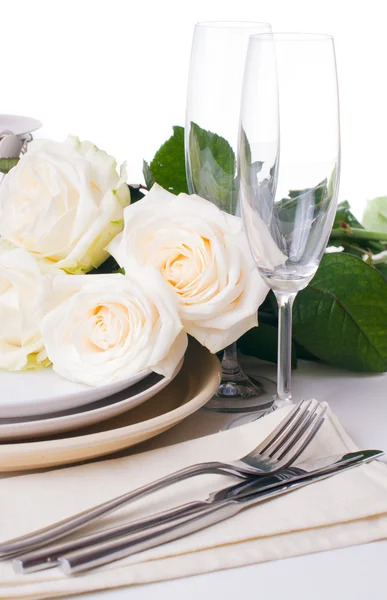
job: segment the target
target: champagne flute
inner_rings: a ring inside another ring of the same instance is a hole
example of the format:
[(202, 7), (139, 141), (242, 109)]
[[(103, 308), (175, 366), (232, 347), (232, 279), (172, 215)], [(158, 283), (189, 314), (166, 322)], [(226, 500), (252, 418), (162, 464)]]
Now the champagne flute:
[(334, 44), (331, 36), (310, 34), (258, 34), (250, 38), (246, 62), (242, 96), (238, 156), (239, 198), (245, 229), (257, 268), (275, 294), (279, 310), (277, 395), (274, 407), (280, 407), (291, 403), (291, 357), (292, 305), (297, 293), (308, 285), (315, 273), (327, 245), (335, 214), (340, 170), (340, 138), (338, 92)]
[[(193, 38), (188, 85), (186, 112), (185, 139), (186, 169), (189, 192), (197, 194), (214, 203), (223, 210), (236, 215), (237, 207), (236, 159), (241, 92), (246, 55), (249, 39), (252, 34), (271, 32), (270, 24), (251, 22), (204, 22), (196, 25)], [(205, 407), (226, 412), (260, 411), (264, 413), (272, 406), (275, 389), (274, 384), (268, 380), (248, 378), (242, 370), (238, 360), (236, 342), (224, 350), (222, 364), (222, 381), (216, 394)]]

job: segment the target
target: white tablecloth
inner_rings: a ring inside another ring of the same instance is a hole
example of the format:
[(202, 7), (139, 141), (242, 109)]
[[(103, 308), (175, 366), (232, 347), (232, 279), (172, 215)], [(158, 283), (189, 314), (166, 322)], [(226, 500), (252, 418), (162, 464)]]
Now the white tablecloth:
[[(74, 600), (147, 600), (153, 598), (158, 600), (231, 599), (235, 599), (239, 595), (267, 600), (327, 600), (375, 600), (387, 598), (386, 566), (387, 562), (387, 541), (241, 568), (167, 582), (70, 597)], [(293, 395), (295, 400), (312, 397), (328, 402), (351, 437), (363, 448), (379, 448), (387, 451), (387, 375), (373, 375), (345, 372), (325, 365), (302, 362), (293, 375)], [(217, 431), (228, 418), (202, 409), (177, 427), (151, 442), (152, 446), (170, 444)], [(275, 367), (262, 362), (261, 374), (275, 379)]]

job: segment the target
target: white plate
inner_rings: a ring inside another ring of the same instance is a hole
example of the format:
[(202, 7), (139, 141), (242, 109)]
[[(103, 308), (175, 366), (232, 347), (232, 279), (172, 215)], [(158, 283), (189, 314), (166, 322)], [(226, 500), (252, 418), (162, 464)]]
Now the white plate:
[(0, 114), (0, 133), (5, 130), (10, 131), (16, 135), (24, 135), (32, 132), (42, 127), (42, 123), (38, 120), (33, 118), (20, 116), (16, 115)]
[(215, 355), (211, 355), (208, 350), (191, 340), (186, 353), (183, 366), (180, 372), (168, 386), (143, 404), (116, 417), (77, 431), (43, 440), (5, 443), (0, 443), (0, 472), (18, 471), (45, 468), (78, 462), (113, 453), (135, 445), (156, 436), (172, 427), (206, 404), (215, 392), (219, 384), (221, 371), (220, 364)]
[(101, 399), (106, 398), (131, 386), (151, 373), (148, 371), (143, 371), (131, 377), (106, 385), (94, 387), (69, 381), (58, 374), (50, 367), (37, 371), (15, 372), (0, 371), (0, 418), (13, 418), (28, 417), (50, 413), (55, 413), (79, 407)]
[(74, 430), (101, 422), (121, 414), (141, 404), (151, 398), (169, 384), (182, 368), (183, 358), (170, 380), (157, 374), (152, 373), (132, 386), (129, 390), (124, 390), (107, 398), (73, 410), (56, 413), (42, 417), (30, 417), (7, 419), (0, 418), (0, 441), (33, 438), (61, 433)]

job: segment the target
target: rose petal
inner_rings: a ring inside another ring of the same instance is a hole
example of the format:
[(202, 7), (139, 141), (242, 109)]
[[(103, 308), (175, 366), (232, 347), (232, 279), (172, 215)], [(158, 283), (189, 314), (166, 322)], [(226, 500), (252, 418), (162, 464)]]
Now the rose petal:
[(63, 269), (76, 273), (82, 273), (100, 265), (108, 256), (105, 247), (123, 227), (123, 209), (130, 201), (129, 189), (125, 182), (126, 172), (123, 168), (118, 175), (115, 159), (88, 142), (81, 142), (76, 138), (70, 137), (62, 144), (46, 140), (32, 142), (27, 153), (23, 155), (18, 164), (4, 178), (0, 187), (0, 234), (18, 247), (27, 249), (39, 258), (46, 258)]
[(178, 314), (176, 298), (156, 269), (132, 263), (128, 275), (83, 275), (49, 274), (44, 277), (45, 288), (41, 311), (41, 328), (48, 355), (53, 364), (53, 369), (66, 378), (91, 385), (100, 385), (129, 377), (141, 371), (151, 369), (170, 378), (186, 350), (187, 338)]
[(107, 248), (126, 271), (133, 258), (141, 265), (152, 265), (157, 268), (175, 294), (179, 305), (179, 310), (185, 329), (213, 352), (220, 350), (257, 324), (257, 310), (269, 290), (255, 268), (240, 218), (223, 213), (213, 204), (197, 196), (181, 194), (177, 197), (155, 184), (146, 197), (124, 211), (124, 229)]
[(33, 366), (42, 366), (45, 359), (43, 342), (35, 312), (38, 305), (41, 286), (41, 276), (36, 260), (23, 249), (7, 249), (2, 245), (0, 252), (0, 312), (1, 316), (0, 341), (0, 368), (16, 371)]

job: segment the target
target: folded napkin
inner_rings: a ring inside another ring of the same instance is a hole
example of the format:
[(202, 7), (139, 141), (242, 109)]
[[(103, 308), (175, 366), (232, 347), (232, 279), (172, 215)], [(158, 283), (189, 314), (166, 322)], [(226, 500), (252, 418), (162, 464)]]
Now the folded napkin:
[[(387, 537), (387, 468), (385, 464), (374, 462), (306, 487), (284, 496), (246, 510), (233, 518), (181, 539), (111, 564), (80, 576), (66, 577), (55, 569), (25, 576), (14, 574), (10, 562), (0, 563), (0, 598), (50, 598), (96, 590), (165, 580), (369, 542)], [(2, 540), (21, 535), (68, 516), (183, 467), (205, 460), (233, 460), (251, 450), (276, 426), (289, 409), (282, 409), (262, 419), (238, 428), (152, 451), (54, 471), (10, 477), (0, 480), (0, 531)], [(236, 481), (226, 476), (204, 475), (178, 484), (113, 513), (83, 531), (92, 531), (101, 526), (110, 526), (196, 499), (204, 499), (212, 491)], [(326, 421), (302, 459), (342, 453), (358, 449), (329, 410)]]

